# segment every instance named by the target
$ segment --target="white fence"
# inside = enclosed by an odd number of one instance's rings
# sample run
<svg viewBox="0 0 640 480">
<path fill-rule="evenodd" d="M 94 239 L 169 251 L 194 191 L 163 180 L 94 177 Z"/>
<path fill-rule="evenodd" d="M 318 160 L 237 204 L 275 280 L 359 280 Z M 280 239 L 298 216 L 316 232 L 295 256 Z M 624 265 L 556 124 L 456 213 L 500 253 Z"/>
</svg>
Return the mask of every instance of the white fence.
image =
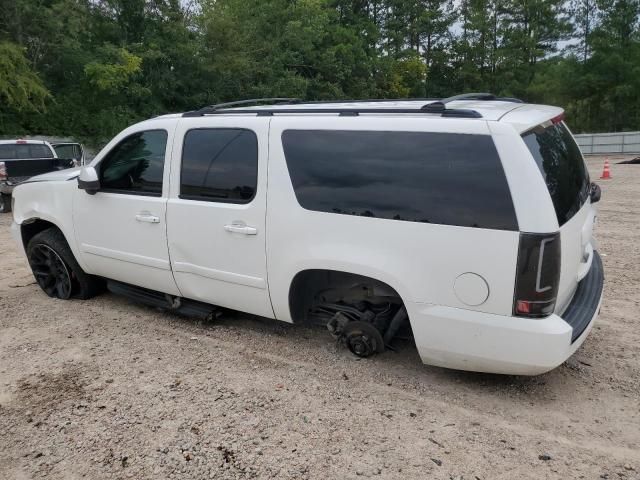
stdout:
<svg viewBox="0 0 640 480">
<path fill-rule="evenodd" d="M 635 132 L 608 133 L 590 134 L 578 134 L 574 136 L 584 155 L 611 154 L 640 154 L 640 132 Z"/>
</svg>

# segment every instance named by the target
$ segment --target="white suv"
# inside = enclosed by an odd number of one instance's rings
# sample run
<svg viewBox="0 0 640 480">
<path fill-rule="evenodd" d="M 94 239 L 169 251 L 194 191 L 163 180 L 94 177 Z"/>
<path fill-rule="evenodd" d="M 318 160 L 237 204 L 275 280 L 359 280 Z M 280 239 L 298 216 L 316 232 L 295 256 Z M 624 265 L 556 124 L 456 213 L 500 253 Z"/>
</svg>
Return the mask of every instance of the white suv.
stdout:
<svg viewBox="0 0 640 480">
<path fill-rule="evenodd" d="M 591 183 L 581 154 L 563 119 L 563 109 L 484 94 L 470 94 L 443 100 L 380 101 L 329 103 L 274 99 L 267 105 L 224 104 L 182 114 L 165 115 L 136 124 L 116 136 L 87 167 L 39 176 L 15 189 L 14 236 L 24 248 L 38 284 L 50 297 L 87 298 L 99 292 L 105 280 L 111 290 L 153 305 L 188 314 L 208 316 L 219 306 L 286 321 L 322 323 L 357 355 L 366 356 L 389 347 L 398 332 L 411 330 L 423 363 L 459 369 L 512 374 L 538 374 L 557 367 L 579 347 L 591 329 L 602 299 L 603 269 L 592 235 L 600 189 Z"/>
</svg>

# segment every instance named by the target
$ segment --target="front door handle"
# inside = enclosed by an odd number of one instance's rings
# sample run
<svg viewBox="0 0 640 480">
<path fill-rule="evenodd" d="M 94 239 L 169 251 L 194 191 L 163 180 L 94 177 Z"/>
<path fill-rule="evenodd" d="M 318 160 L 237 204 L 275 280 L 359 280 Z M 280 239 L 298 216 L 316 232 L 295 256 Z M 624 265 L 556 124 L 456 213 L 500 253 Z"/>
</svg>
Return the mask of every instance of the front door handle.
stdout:
<svg viewBox="0 0 640 480">
<path fill-rule="evenodd" d="M 224 225 L 224 229 L 229 232 L 235 233 L 239 233 L 247 235 L 256 235 L 258 230 L 254 227 L 248 226 L 243 223 L 234 223 L 230 224 Z"/>
<path fill-rule="evenodd" d="M 159 217 L 148 213 L 144 213 L 137 214 L 135 217 L 136 220 L 140 222 L 153 223 L 159 223 L 160 221 Z"/>
</svg>

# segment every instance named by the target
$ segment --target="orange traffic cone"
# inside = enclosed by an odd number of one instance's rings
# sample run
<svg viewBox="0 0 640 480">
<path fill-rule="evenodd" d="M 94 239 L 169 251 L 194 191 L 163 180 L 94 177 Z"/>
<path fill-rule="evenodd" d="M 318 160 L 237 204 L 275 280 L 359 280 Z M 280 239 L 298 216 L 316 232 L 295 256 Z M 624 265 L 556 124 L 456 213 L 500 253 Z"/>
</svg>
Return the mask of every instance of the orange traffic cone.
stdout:
<svg viewBox="0 0 640 480">
<path fill-rule="evenodd" d="M 610 172 L 610 167 L 608 159 L 605 159 L 604 168 L 603 167 L 602 177 L 601 175 L 600 179 L 610 179 L 612 178 Z"/>
</svg>

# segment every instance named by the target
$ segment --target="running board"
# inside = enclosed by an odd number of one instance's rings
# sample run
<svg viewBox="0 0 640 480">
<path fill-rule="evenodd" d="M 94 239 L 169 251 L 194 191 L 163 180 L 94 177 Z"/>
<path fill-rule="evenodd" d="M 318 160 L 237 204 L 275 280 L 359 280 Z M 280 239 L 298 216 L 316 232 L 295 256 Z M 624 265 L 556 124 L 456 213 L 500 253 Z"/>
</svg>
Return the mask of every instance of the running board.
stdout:
<svg viewBox="0 0 640 480">
<path fill-rule="evenodd" d="M 203 319 L 209 319 L 221 310 L 217 307 L 206 303 L 174 296 L 113 280 L 107 280 L 107 286 L 108 290 L 115 294 L 124 296 L 136 302 L 142 303 L 149 306 L 162 309 L 190 317 L 195 317 Z"/>
</svg>

